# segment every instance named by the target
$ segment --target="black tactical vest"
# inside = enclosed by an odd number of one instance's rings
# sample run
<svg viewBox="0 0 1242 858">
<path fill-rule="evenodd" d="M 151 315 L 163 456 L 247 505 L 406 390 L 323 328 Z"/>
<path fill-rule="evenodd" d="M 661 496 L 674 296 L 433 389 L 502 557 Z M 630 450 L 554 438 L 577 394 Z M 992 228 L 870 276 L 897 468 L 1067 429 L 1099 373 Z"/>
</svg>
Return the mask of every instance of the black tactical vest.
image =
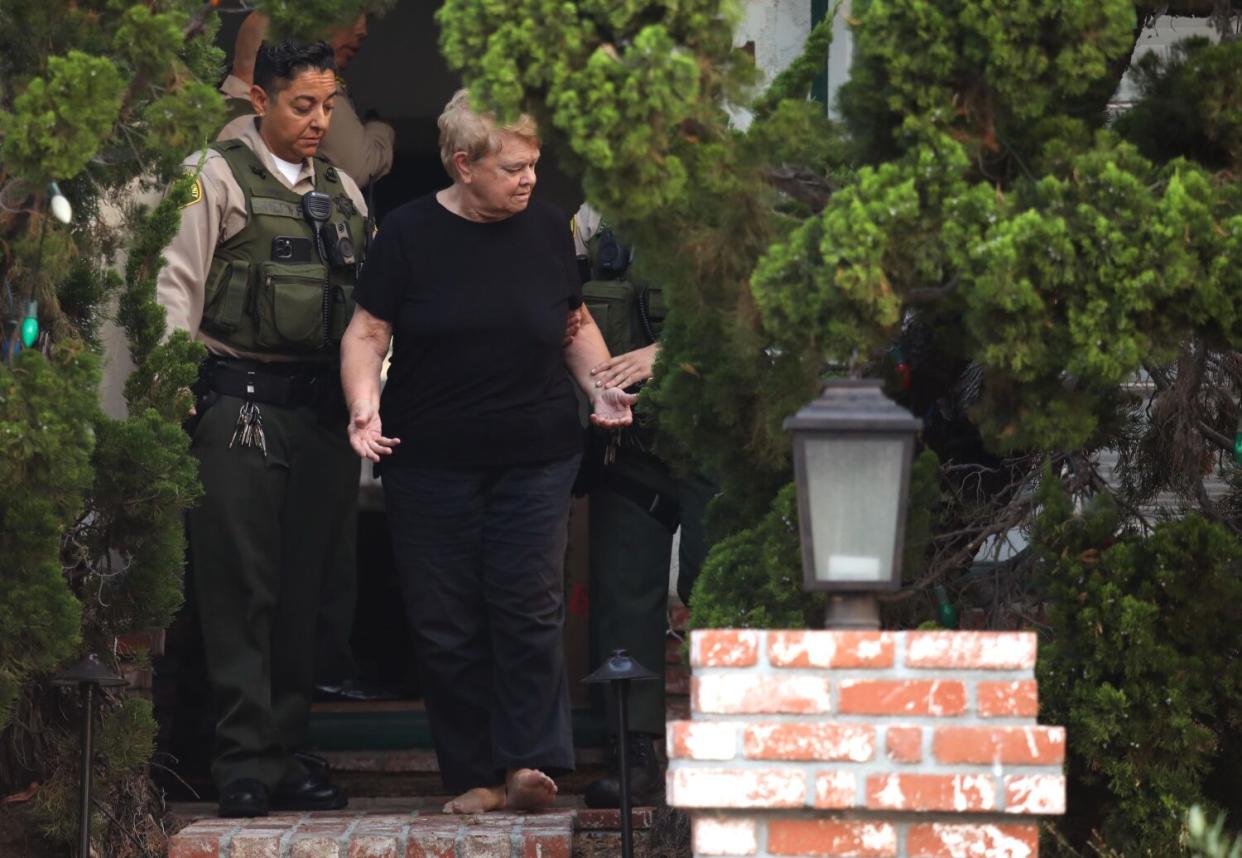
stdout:
<svg viewBox="0 0 1242 858">
<path fill-rule="evenodd" d="M 347 236 L 354 249 L 357 264 L 333 265 L 322 259 L 314 229 L 301 211 L 301 196 L 280 183 L 241 139 L 213 143 L 211 148 L 223 155 L 246 198 L 248 224 L 238 233 L 216 247 L 206 283 L 202 330 L 228 346 L 249 352 L 323 359 L 334 357 L 354 307 L 353 292 L 369 240 L 369 225 L 348 196 L 337 170 L 320 157 L 315 165 L 315 189 L 333 197 L 331 218 L 320 230 L 325 243 Z"/>
<path fill-rule="evenodd" d="M 658 339 L 666 313 L 662 291 L 658 288 L 629 279 L 631 252 L 606 225 L 601 224 L 587 244 L 591 278 L 583 287 L 584 300 L 609 349 L 610 354 L 614 356 L 647 346 Z"/>
</svg>

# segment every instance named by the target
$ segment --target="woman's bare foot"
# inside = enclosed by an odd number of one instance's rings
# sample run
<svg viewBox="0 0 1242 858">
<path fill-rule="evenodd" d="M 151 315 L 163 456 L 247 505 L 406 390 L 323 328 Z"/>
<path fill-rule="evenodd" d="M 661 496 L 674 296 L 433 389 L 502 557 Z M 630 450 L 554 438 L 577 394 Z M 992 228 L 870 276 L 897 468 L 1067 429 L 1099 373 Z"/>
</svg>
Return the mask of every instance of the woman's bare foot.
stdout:
<svg viewBox="0 0 1242 858">
<path fill-rule="evenodd" d="M 471 789 L 446 803 L 443 808 L 443 813 L 450 814 L 470 814 L 481 813 L 501 809 L 505 804 L 506 788 L 503 784 L 493 787 L 482 787 Z"/>
<path fill-rule="evenodd" d="M 551 778 L 537 769 L 524 768 L 510 771 L 507 776 L 505 788 L 504 806 L 506 810 L 514 810 L 527 811 L 538 810 L 551 805 L 557 792 L 557 786 Z"/>
</svg>

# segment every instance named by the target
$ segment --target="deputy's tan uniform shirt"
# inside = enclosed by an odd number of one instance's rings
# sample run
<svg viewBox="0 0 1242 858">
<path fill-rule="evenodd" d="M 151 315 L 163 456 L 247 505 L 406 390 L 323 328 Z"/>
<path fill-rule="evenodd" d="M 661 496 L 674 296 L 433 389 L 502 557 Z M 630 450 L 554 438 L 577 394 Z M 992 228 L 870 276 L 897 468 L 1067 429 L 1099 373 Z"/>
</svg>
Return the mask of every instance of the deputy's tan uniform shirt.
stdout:
<svg viewBox="0 0 1242 858">
<path fill-rule="evenodd" d="M 250 85 L 233 74 L 229 74 L 222 83 L 219 91 L 227 98 L 232 98 L 250 100 Z"/>
<path fill-rule="evenodd" d="M 389 173 L 392 166 L 396 131 L 389 125 L 376 119 L 364 122 L 360 119 L 343 83 L 338 80 L 338 90 L 330 126 L 320 148 L 320 153 L 338 167 L 348 173 L 359 185 L 365 186 Z"/>
<path fill-rule="evenodd" d="M 589 255 L 589 242 L 599 230 L 602 223 L 602 217 L 588 203 L 584 202 L 571 219 L 571 231 L 574 239 L 576 255 L 582 257 Z"/>
<path fill-rule="evenodd" d="M 231 348 L 201 331 L 200 326 L 204 306 L 206 278 L 217 246 L 240 232 L 248 222 L 245 195 L 223 156 L 211 149 L 189 156 L 182 165 L 192 173 L 202 163 L 194 200 L 182 209 L 179 231 L 164 253 L 167 262 L 157 279 L 157 300 L 166 309 L 168 330 L 184 329 L 196 340 L 204 343 L 211 353 L 231 357 L 251 357 L 261 360 L 290 360 L 299 358 L 248 353 Z M 253 117 L 244 117 L 249 124 L 236 136 L 252 149 L 272 176 L 296 194 L 302 195 L 314 189 L 314 160 L 305 160 L 295 182 L 290 184 L 275 162 L 271 152 L 261 137 Z M 344 191 L 365 218 L 366 205 L 356 183 L 338 170 Z"/>
<path fill-rule="evenodd" d="M 396 132 L 386 123 L 376 120 L 361 122 L 345 88 L 345 84 L 339 80 L 329 127 L 318 152 L 350 176 L 359 186 L 366 186 L 391 171 Z M 250 115 L 231 120 L 219 133 L 217 140 L 227 140 L 240 137 L 249 124 Z M 228 97 L 249 98 L 249 89 L 240 79 L 230 75 L 221 87 L 221 92 Z"/>
</svg>

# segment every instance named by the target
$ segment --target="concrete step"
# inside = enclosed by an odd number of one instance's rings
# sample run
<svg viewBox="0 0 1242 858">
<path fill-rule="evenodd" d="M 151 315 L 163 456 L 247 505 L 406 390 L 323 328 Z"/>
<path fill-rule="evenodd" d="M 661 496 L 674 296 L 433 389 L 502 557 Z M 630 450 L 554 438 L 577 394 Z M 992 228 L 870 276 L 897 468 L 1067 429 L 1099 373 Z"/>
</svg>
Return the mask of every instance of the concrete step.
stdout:
<svg viewBox="0 0 1242 858">
<path fill-rule="evenodd" d="M 439 773 L 438 761 L 434 750 L 414 748 L 391 750 L 326 750 L 316 752 L 328 761 L 333 773 L 345 772 L 366 773 Z M 578 767 L 599 767 L 605 765 L 608 756 L 605 748 L 575 748 L 575 762 Z"/>
<path fill-rule="evenodd" d="M 215 809 L 209 805 L 180 805 L 173 812 L 188 824 L 170 839 L 169 858 L 566 858 L 619 854 L 619 813 L 614 810 L 595 810 L 563 805 L 538 813 L 494 813 L 451 817 L 438 812 L 446 797 L 419 799 L 415 808 L 408 799 L 357 799 L 347 811 L 337 812 L 279 814 L 257 819 L 225 820 L 206 815 Z M 632 815 L 639 855 L 644 854 L 655 814 L 652 808 L 636 808 Z"/>
<path fill-rule="evenodd" d="M 426 801 L 433 801 L 445 791 L 434 752 L 421 749 L 405 749 L 393 751 L 318 751 L 331 765 L 333 782 L 342 787 L 353 802 L 371 802 L 395 798 L 398 809 L 408 809 Z M 212 815 L 215 809 L 216 789 L 204 773 L 190 779 L 163 777 L 160 784 L 165 791 L 172 813 L 184 820 Z M 558 776 L 559 800 L 572 804 L 593 781 L 606 774 L 606 755 L 603 749 L 576 749 L 576 772 Z"/>
</svg>

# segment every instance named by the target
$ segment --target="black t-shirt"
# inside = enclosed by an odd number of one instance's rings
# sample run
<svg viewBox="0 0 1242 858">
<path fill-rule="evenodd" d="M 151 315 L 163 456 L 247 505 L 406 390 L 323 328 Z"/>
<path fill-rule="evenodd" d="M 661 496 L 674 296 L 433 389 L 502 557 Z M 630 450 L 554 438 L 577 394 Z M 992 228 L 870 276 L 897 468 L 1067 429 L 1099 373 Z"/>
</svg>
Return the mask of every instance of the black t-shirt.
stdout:
<svg viewBox="0 0 1242 858">
<path fill-rule="evenodd" d="M 569 220 L 554 207 L 532 200 L 526 210 L 503 221 L 479 224 L 450 212 L 430 194 L 394 210 L 385 219 L 373 243 L 355 297 L 360 307 L 394 326 L 393 356 L 380 404 L 384 434 L 403 441 L 383 466 L 502 466 L 535 463 L 572 455 L 581 449 L 581 431 L 573 385 L 562 355 L 567 312 L 583 303 Z"/>
</svg>

